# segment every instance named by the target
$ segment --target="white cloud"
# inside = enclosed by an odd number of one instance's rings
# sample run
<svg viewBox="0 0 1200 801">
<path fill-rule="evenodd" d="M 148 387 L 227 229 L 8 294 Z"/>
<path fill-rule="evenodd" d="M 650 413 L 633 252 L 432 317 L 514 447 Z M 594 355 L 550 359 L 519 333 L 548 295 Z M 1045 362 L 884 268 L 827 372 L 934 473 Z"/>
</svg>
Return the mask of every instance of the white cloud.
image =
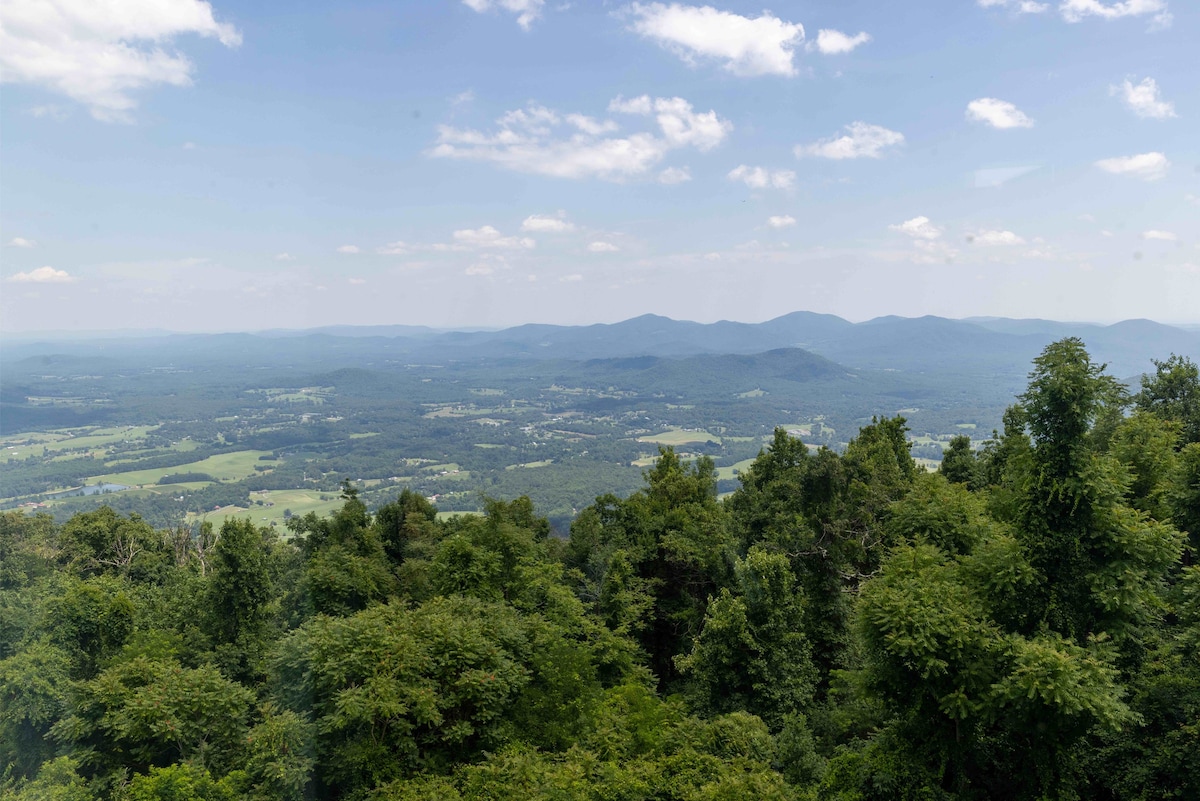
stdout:
<svg viewBox="0 0 1200 801">
<path fill-rule="evenodd" d="M 558 280 L 561 282 L 581 282 L 583 278 L 582 274 L 575 273 L 563 276 Z"/>
<path fill-rule="evenodd" d="M 1063 0 L 1058 9 L 1067 22 L 1079 22 L 1089 16 L 1097 16 L 1108 20 L 1131 16 L 1138 16 L 1157 12 L 1160 18 L 1165 13 L 1169 16 L 1165 0 L 1123 0 L 1119 2 L 1105 3 L 1100 0 Z"/>
<path fill-rule="evenodd" d="M 27 113 L 36 118 L 50 118 L 59 121 L 65 120 L 70 116 L 70 112 L 66 109 L 56 104 L 43 104 L 29 108 Z"/>
<path fill-rule="evenodd" d="M 529 30 L 533 22 L 539 18 L 544 4 L 544 0 L 463 0 L 464 4 L 480 14 L 495 9 L 501 10 L 517 15 L 517 23 L 525 30 Z"/>
<path fill-rule="evenodd" d="M 348 279 L 348 283 L 352 285 L 362 285 L 366 283 L 366 280 L 362 278 L 352 277 Z"/>
<path fill-rule="evenodd" d="M 1154 78 L 1147 77 L 1135 86 L 1128 78 L 1119 86 L 1110 86 L 1110 93 L 1114 95 L 1120 95 L 1125 104 L 1138 116 L 1143 118 L 1162 119 L 1172 118 L 1177 116 L 1172 102 L 1161 100 L 1159 90 Z"/>
<path fill-rule="evenodd" d="M 343 245 L 337 248 L 338 253 L 354 255 L 361 252 L 360 248 L 355 245 L 350 244 L 346 245 Z"/>
<path fill-rule="evenodd" d="M 1005 230 L 984 230 L 968 236 L 968 241 L 975 245 L 988 247 L 997 246 L 1008 246 L 1025 244 L 1025 240 L 1011 231 Z"/>
<path fill-rule="evenodd" d="M 1168 241 L 1173 242 L 1178 240 L 1177 235 L 1172 232 L 1157 230 L 1148 230 L 1142 233 L 1143 239 L 1150 240 Z"/>
<path fill-rule="evenodd" d="M 532 249 L 537 245 L 534 239 L 527 237 L 503 236 L 497 229 L 489 225 L 476 229 L 465 229 L 453 231 L 453 237 L 456 242 L 467 247 L 484 249 L 484 248 L 507 249 Z"/>
<path fill-rule="evenodd" d="M 594 136 L 598 136 L 606 133 L 610 133 L 619 130 L 619 125 L 615 122 L 610 120 L 600 121 L 582 114 L 568 114 L 565 118 L 567 122 L 574 126 L 584 133 Z"/>
<path fill-rule="evenodd" d="M 472 102 L 475 98 L 473 90 L 467 89 L 451 97 L 450 102 L 453 105 L 457 106 Z"/>
<path fill-rule="evenodd" d="M 658 132 L 642 131 L 624 136 L 602 136 L 611 129 L 581 115 L 562 117 L 553 111 L 536 105 L 506 113 L 497 120 L 497 129 L 490 133 L 444 126 L 439 127 L 438 144 L 429 152 L 432 157 L 479 160 L 517 171 L 574 179 L 593 177 L 613 181 L 644 177 L 672 150 L 691 147 L 701 151 L 711 150 L 723 141 L 733 126 L 714 112 L 697 112 L 682 98 L 654 98 L 643 96 L 627 100 L 619 96 L 610 103 L 609 112 L 654 117 Z M 679 178 L 680 172 L 669 172 L 667 177 Z M 580 119 L 592 121 L 581 128 Z"/>
<path fill-rule="evenodd" d="M 773 171 L 762 167 L 751 167 L 747 165 L 740 165 L 728 173 L 727 178 L 732 181 L 741 181 L 751 188 L 758 189 L 772 188 L 777 189 L 789 189 L 793 187 L 796 175 L 792 170 L 777 170 Z"/>
<path fill-rule="evenodd" d="M 132 92 L 159 84 L 187 87 L 192 81 L 193 64 L 183 53 L 166 51 L 176 37 L 189 34 L 215 38 L 228 47 L 240 46 L 241 34 L 231 25 L 215 21 L 211 4 L 202 0 L 142 0 L 136 3 L 119 0 L 43 0 L 39 2 L 4 2 L 3 24 L 0 28 L 0 74 L 5 82 L 34 84 L 62 94 L 87 106 L 95 119 L 106 121 L 129 121 L 136 104 Z"/>
<path fill-rule="evenodd" d="M 721 62 L 728 72 L 745 76 L 772 75 L 792 76 L 797 73 L 793 62 L 794 50 L 805 38 L 802 24 L 785 22 L 765 10 L 758 18 L 751 18 L 705 6 L 653 3 L 645 4 L 635 3 L 627 9 L 634 19 L 632 30 L 652 39 L 690 64 L 694 64 L 697 57 Z"/>
<path fill-rule="evenodd" d="M 593 253 L 606 253 L 620 251 L 617 246 L 607 242 L 600 241 L 596 241 L 588 244 L 588 250 Z"/>
<path fill-rule="evenodd" d="M 658 181 L 663 184 L 672 185 L 686 182 L 693 179 L 687 167 L 681 168 L 670 167 L 661 171 L 658 176 Z"/>
<path fill-rule="evenodd" d="M 469 276 L 484 276 L 493 274 L 494 268 L 491 263 L 483 262 L 470 265 L 466 268 L 464 273 Z"/>
<path fill-rule="evenodd" d="M 932 224 L 929 218 L 924 216 L 919 216 L 897 224 L 888 226 L 890 230 L 905 234 L 917 240 L 924 240 L 929 241 L 939 239 L 942 234 L 942 229 Z"/>
<path fill-rule="evenodd" d="M 77 280 L 64 270 L 59 270 L 49 266 L 43 266 L 27 272 L 19 272 L 9 277 L 6 281 L 17 283 L 70 283 Z"/>
<path fill-rule="evenodd" d="M 1040 13 L 1047 11 L 1051 6 L 1047 3 L 1037 2 L 1034 0 L 978 0 L 978 5 L 985 8 L 996 7 L 1010 7 L 1015 9 L 1019 13 L 1027 14 Z"/>
<path fill-rule="evenodd" d="M 968 119 L 986 123 L 997 129 L 1026 128 L 1033 127 L 1034 121 L 1018 109 L 1014 104 L 994 98 L 980 98 L 970 102 L 967 107 L 966 115 Z"/>
<path fill-rule="evenodd" d="M 1095 165 L 1104 171 L 1115 174 L 1123 174 L 1141 178 L 1148 181 L 1159 180 L 1165 176 L 1170 163 L 1162 152 L 1151 152 L 1125 157 L 1117 157 L 1096 161 Z"/>
<path fill-rule="evenodd" d="M 189 141 L 182 143 L 181 149 L 188 151 L 196 149 L 196 143 Z"/>
<path fill-rule="evenodd" d="M 879 126 L 857 121 L 846 126 L 847 135 L 822 140 L 810 145 L 798 145 L 795 149 L 796 157 L 815 156 L 833 159 L 847 159 L 864 157 L 873 158 L 881 157 L 883 148 L 902 144 L 905 140 L 902 134 Z"/>
<path fill-rule="evenodd" d="M 33 248 L 37 245 L 36 241 L 21 237 L 14 237 L 8 244 L 10 246 L 22 248 Z"/>
<path fill-rule="evenodd" d="M 290 254 L 286 252 L 282 252 L 275 255 L 273 259 L 280 261 L 294 261 L 295 257 Z"/>
<path fill-rule="evenodd" d="M 405 241 L 395 241 L 376 248 L 375 253 L 382 255 L 406 255 L 410 254 L 412 249 Z M 353 252 L 357 253 L 357 249 Z"/>
<path fill-rule="evenodd" d="M 790 227 L 796 224 L 795 218 L 789 215 L 776 215 L 768 218 L 767 225 L 772 228 L 779 229 Z"/>
<path fill-rule="evenodd" d="M 531 215 L 524 220 L 521 226 L 521 231 L 540 233 L 553 233 L 568 232 L 574 230 L 575 226 L 566 220 L 564 212 L 559 212 L 557 216 L 541 215 Z"/>
<path fill-rule="evenodd" d="M 828 55 L 846 53 L 850 52 L 860 45 L 870 42 L 873 38 L 865 32 L 861 32 L 853 36 L 831 29 L 820 29 L 814 46 L 820 53 Z"/>
</svg>

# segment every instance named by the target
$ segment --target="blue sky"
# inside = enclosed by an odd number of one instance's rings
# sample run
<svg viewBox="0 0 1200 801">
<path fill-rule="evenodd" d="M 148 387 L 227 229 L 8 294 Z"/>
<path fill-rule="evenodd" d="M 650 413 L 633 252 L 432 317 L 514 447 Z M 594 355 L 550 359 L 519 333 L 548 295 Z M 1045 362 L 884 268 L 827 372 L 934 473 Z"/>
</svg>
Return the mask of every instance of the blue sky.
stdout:
<svg viewBox="0 0 1200 801">
<path fill-rule="evenodd" d="M 858 320 L 884 314 L 1200 322 L 1200 5 L 1176 0 L 948 0 L 897 3 L 859 2 L 672 4 L 486 0 L 410 2 L 266 3 L 184 0 L 4 0 L 0 6 L 0 238 L 0 325 L 8 332 L 55 329 L 249 330 L 342 323 L 453 326 L 610 322 L 649 312 L 687 319 L 757 321 L 805 308 Z"/>
</svg>

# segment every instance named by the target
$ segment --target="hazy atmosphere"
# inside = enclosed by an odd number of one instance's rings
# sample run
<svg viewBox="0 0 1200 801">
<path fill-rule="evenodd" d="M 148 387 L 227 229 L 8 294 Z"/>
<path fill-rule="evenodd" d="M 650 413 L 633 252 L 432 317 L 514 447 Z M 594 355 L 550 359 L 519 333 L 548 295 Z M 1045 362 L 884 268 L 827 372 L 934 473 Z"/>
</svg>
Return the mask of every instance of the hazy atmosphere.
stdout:
<svg viewBox="0 0 1200 801">
<path fill-rule="evenodd" d="M 869 2 L 691 5 L 478 0 L 431 3 L 266 3 L 153 0 L 137 3 L 2 3 L 2 330 L 153 328 L 192 331 L 393 323 L 451 326 L 610 322 L 649 312 L 685 319 L 760 321 L 801 308 L 860 320 L 879 315 L 997 315 L 1111 322 L 1134 317 L 1195 324 L 1200 303 L 1200 83 L 1196 69 L 1200 6 L 1165 0 Z"/>
</svg>

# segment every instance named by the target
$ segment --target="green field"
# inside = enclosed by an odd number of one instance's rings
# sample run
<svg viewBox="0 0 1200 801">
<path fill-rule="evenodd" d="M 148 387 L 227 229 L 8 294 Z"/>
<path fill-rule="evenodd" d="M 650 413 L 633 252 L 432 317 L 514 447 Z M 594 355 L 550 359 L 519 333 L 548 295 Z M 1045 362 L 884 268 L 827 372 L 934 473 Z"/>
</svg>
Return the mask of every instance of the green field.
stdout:
<svg viewBox="0 0 1200 801">
<path fill-rule="evenodd" d="M 637 442 L 652 443 L 672 446 L 707 441 L 721 442 L 721 438 L 704 430 L 687 430 L 680 428 L 673 428 L 657 434 L 638 437 Z"/>
<path fill-rule="evenodd" d="M 717 468 L 717 477 L 719 480 L 736 478 L 735 471 L 742 472 L 746 471 L 754 462 L 756 458 L 749 458 L 728 466 Z"/>
<path fill-rule="evenodd" d="M 91 477 L 88 483 L 114 483 L 132 486 L 155 484 L 164 476 L 183 473 L 205 473 L 219 480 L 229 481 L 241 479 L 254 474 L 254 467 L 264 465 L 274 465 L 273 461 L 260 460 L 260 456 L 270 455 L 269 451 L 248 450 L 216 455 L 199 461 L 171 467 L 114 473 Z"/>
<path fill-rule="evenodd" d="M 507 465 L 504 469 L 509 471 L 524 468 L 538 468 L 548 466 L 553 463 L 553 459 L 546 459 L 548 460 L 543 460 L 520 464 Z"/>
<path fill-rule="evenodd" d="M 228 506 L 199 515 L 191 515 L 190 518 L 210 522 L 219 527 L 228 518 L 248 518 L 257 525 L 267 525 L 274 523 L 278 526 L 283 526 L 285 521 L 285 511 L 290 511 L 294 517 L 314 512 L 319 516 L 324 516 L 340 508 L 344 502 L 338 493 L 313 490 L 294 489 L 286 490 L 254 492 L 250 496 L 251 505 L 247 507 L 237 506 Z M 262 506 L 252 503 L 262 501 Z"/>
</svg>

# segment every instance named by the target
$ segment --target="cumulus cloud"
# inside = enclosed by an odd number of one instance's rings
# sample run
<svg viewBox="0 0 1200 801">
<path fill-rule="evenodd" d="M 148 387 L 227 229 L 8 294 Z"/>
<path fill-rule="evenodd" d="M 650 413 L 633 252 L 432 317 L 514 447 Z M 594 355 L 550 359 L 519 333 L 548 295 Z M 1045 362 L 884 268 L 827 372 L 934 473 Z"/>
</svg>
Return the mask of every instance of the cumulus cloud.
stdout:
<svg viewBox="0 0 1200 801">
<path fill-rule="evenodd" d="M 1151 240 L 1168 241 L 1173 242 L 1178 240 L 1177 235 L 1172 232 L 1157 230 L 1148 230 L 1143 232 L 1142 237 L 1147 240 Z"/>
<path fill-rule="evenodd" d="M 535 104 L 506 113 L 498 119 L 496 131 L 487 132 L 440 125 L 437 145 L 429 152 L 432 157 L 486 161 L 508 169 L 563 178 L 597 178 L 614 181 L 645 177 L 673 150 L 687 148 L 708 151 L 720 144 L 732 129 L 732 124 L 718 116 L 715 111 L 696 112 L 688 101 L 681 98 L 653 98 L 642 96 L 631 99 L 616 98 L 609 105 L 609 112 L 654 118 L 658 132 L 641 131 L 622 136 L 608 135 L 616 129 L 591 123 L 583 127 L 554 111 Z"/>
<path fill-rule="evenodd" d="M 620 251 L 617 246 L 607 242 L 599 241 L 594 241 L 588 245 L 588 250 L 593 253 L 607 253 Z"/>
<path fill-rule="evenodd" d="M 27 272 L 18 272 L 9 277 L 6 281 L 17 283 L 70 283 L 77 280 L 65 270 L 59 270 L 49 266 L 43 266 Z"/>
<path fill-rule="evenodd" d="M 1095 16 L 1109 20 L 1132 16 L 1139 16 L 1147 14 L 1156 14 L 1160 17 L 1169 14 L 1165 0 L 1123 0 L 1119 2 L 1104 3 L 1099 0 L 1063 0 L 1059 7 L 1061 13 L 1066 22 L 1077 23 L 1090 16 Z"/>
<path fill-rule="evenodd" d="M 767 224 L 770 228 L 780 229 L 790 227 L 796 224 L 795 218 L 789 215 L 777 215 L 768 217 Z"/>
<path fill-rule="evenodd" d="M 984 230 L 967 236 L 968 241 L 974 245 L 987 247 L 1019 245 L 1026 243 L 1023 238 L 1008 230 Z"/>
<path fill-rule="evenodd" d="M 1018 109 L 1014 104 L 994 98 L 980 98 L 970 102 L 967 107 L 966 114 L 968 119 L 988 124 L 997 129 L 1026 128 L 1033 127 L 1034 121 Z"/>
<path fill-rule="evenodd" d="M 925 216 L 918 216 L 898 224 L 888 225 L 889 229 L 909 236 L 916 240 L 923 240 L 930 241 L 938 239 L 942 236 L 942 229 L 932 224 L 929 218 Z"/>
<path fill-rule="evenodd" d="M 728 173 L 727 178 L 732 181 L 739 181 L 754 189 L 789 189 L 793 187 L 796 175 L 792 170 L 771 170 L 761 167 L 751 167 L 747 165 L 740 165 Z"/>
<path fill-rule="evenodd" d="M 497 229 L 489 225 L 476 229 L 465 229 L 453 231 L 453 237 L 455 242 L 466 247 L 483 249 L 488 248 L 513 250 L 532 249 L 536 246 L 535 240 L 528 237 L 503 236 Z"/>
<path fill-rule="evenodd" d="M 1107 172 L 1114 174 L 1122 174 L 1140 178 L 1147 181 L 1159 180 L 1165 176 L 1170 163 L 1162 152 L 1150 152 L 1130 156 L 1110 158 L 1096 161 L 1094 165 Z"/>
<path fill-rule="evenodd" d="M 698 59 L 718 61 L 730 73 L 745 76 L 774 75 L 792 76 L 796 74 L 793 58 L 795 49 L 803 42 L 805 33 L 802 24 L 786 22 L 765 11 L 759 17 L 751 18 L 707 6 L 691 6 L 674 3 L 635 3 L 626 10 L 633 19 L 632 30 L 657 42 L 689 64 L 695 64 Z"/>
<path fill-rule="evenodd" d="M 544 0 L 463 0 L 464 4 L 478 13 L 484 13 L 494 9 L 517 15 L 517 23 L 525 30 L 529 30 L 533 22 L 539 18 L 544 4 Z"/>
<path fill-rule="evenodd" d="M 192 81 L 193 65 L 183 53 L 166 50 L 177 37 L 190 34 L 217 39 L 227 47 L 238 47 L 242 35 L 231 25 L 216 21 L 211 4 L 202 0 L 144 0 L 135 4 L 118 0 L 44 0 L 40 2 L 4 3 L 4 21 L 0 29 L 0 74 L 5 82 L 34 84 L 62 94 L 88 107 L 93 117 L 103 121 L 129 121 L 137 104 L 132 93 L 156 85 L 188 86 Z"/>
<path fill-rule="evenodd" d="M 24 248 L 32 248 L 36 247 L 36 241 L 21 237 L 15 237 L 8 242 L 9 246 Z"/>
<path fill-rule="evenodd" d="M 574 230 L 575 226 L 566 220 L 564 212 L 559 212 L 557 216 L 543 215 L 531 215 L 524 220 L 520 229 L 525 232 L 544 233 L 555 233 L 568 232 Z"/>
<path fill-rule="evenodd" d="M 574 273 L 576 274 L 569 274 L 564 276 L 559 279 L 560 282 L 581 282 L 583 278 L 582 274 Z"/>
<path fill-rule="evenodd" d="M 879 126 L 857 121 L 845 126 L 846 135 L 825 139 L 809 145 L 798 145 L 794 151 L 797 157 L 810 156 L 817 156 L 831 159 L 880 158 L 885 148 L 902 144 L 905 140 L 904 136 L 898 132 Z"/>
<path fill-rule="evenodd" d="M 1128 107 L 1138 116 L 1143 118 L 1160 119 L 1172 118 L 1177 116 L 1172 102 L 1161 100 L 1159 89 L 1154 79 L 1149 76 L 1136 85 L 1127 79 L 1119 86 L 1110 86 L 1110 94 L 1119 95 Z"/>
<path fill-rule="evenodd" d="M 282 252 L 275 255 L 274 259 L 278 261 L 291 261 L 296 260 L 294 256 L 287 252 Z"/>
<path fill-rule="evenodd" d="M 352 277 L 348 279 L 348 283 L 352 285 L 362 285 L 366 283 L 366 279 L 356 277 Z"/>
<path fill-rule="evenodd" d="M 824 54 L 829 55 L 846 53 L 850 52 L 860 45 L 870 42 L 872 37 L 864 31 L 852 36 L 833 29 L 820 29 L 815 44 L 815 49 Z"/>
<path fill-rule="evenodd" d="M 359 247 L 351 244 L 343 245 L 337 248 L 337 253 L 347 254 L 351 255 L 360 253 L 361 251 Z"/>
</svg>

